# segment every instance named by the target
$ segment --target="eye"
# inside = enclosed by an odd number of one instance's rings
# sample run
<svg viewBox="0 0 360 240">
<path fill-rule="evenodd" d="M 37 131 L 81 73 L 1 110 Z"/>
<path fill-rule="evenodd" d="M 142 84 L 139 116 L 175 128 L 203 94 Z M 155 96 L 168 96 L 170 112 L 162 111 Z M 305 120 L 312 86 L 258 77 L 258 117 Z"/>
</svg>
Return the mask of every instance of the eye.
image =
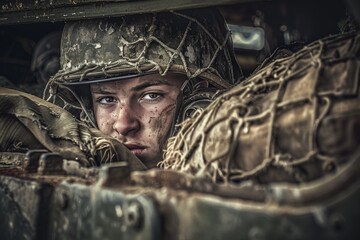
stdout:
<svg viewBox="0 0 360 240">
<path fill-rule="evenodd" d="M 142 96 L 141 100 L 152 101 L 156 101 L 160 100 L 163 96 L 163 94 L 154 92 L 149 92 L 151 93 L 147 93 Z"/>
<path fill-rule="evenodd" d="M 101 104 L 111 104 L 117 101 L 116 100 L 114 97 L 108 96 L 103 96 L 105 97 L 100 97 L 95 101 Z"/>
</svg>

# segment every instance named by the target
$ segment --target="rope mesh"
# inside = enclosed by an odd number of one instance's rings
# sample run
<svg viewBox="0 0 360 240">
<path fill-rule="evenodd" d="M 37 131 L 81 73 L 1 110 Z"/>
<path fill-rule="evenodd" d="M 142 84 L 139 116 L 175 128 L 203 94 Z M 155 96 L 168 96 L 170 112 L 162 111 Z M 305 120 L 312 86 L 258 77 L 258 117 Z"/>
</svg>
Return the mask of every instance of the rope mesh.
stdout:
<svg viewBox="0 0 360 240">
<path fill-rule="evenodd" d="M 248 179 L 264 182 L 271 180 L 279 181 L 302 182 L 314 179 L 322 175 L 331 165 L 336 167 L 346 161 L 346 156 L 360 144 L 356 135 L 356 127 L 360 121 L 360 109 L 357 103 L 359 97 L 358 88 L 359 74 L 358 57 L 360 36 L 348 34 L 331 37 L 312 43 L 290 57 L 276 60 L 245 81 L 219 97 L 204 110 L 198 110 L 194 117 L 184 122 L 178 134 L 169 140 L 163 161 L 159 164 L 162 168 L 175 170 L 210 179 L 217 183 L 236 183 Z M 336 127 L 347 133 L 340 136 L 330 132 Z M 353 122 L 353 130 L 341 125 L 342 121 Z M 334 142 L 342 146 L 329 147 Z M 336 122 L 331 125 L 332 118 Z M 331 74 L 323 73 L 330 70 Z"/>
</svg>

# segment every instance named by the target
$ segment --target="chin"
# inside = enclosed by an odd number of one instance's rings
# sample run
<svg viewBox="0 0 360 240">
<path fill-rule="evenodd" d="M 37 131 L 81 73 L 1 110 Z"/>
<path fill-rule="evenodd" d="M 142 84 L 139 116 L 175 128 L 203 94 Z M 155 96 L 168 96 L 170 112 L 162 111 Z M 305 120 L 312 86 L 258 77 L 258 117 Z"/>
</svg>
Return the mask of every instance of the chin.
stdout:
<svg viewBox="0 0 360 240">
<path fill-rule="evenodd" d="M 137 157 L 149 168 L 156 168 L 158 163 L 162 160 L 162 158 L 156 157 L 144 157 L 146 158 Z"/>
</svg>

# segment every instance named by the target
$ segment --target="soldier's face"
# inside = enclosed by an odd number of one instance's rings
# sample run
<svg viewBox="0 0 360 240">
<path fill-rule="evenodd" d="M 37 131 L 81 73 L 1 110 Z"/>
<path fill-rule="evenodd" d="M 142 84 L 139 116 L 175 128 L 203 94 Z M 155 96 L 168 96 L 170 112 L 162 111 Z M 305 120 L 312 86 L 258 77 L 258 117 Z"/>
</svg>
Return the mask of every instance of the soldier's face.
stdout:
<svg viewBox="0 0 360 240">
<path fill-rule="evenodd" d="M 147 75 L 129 79 L 112 82 L 91 84 L 91 91 L 94 111 L 96 120 L 100 131 L 111 136 L 119 139 L 125 146 L 149 167 L 155 167 L 158 162 L 162 160 L 163 148 L 173 121 L 175 112 L 176 99 L 185 80 L 185 76 L 177 74 L 169 73 L 163 77 L 158 74 Z"/>
</svg>

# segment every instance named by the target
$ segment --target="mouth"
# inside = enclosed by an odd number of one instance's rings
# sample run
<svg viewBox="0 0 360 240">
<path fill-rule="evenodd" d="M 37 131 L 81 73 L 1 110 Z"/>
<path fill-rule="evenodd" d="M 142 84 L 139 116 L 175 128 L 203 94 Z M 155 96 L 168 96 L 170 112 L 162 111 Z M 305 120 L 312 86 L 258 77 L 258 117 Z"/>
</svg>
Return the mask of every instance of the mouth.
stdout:
<svg viewBox="0 0 360 240">
<path fill-rule="evenodd" d="M 144 146 L 135 144 L 124 144 L 132 153 L 138 157 L 141 156 L 146 148 Z"/>
</svg>

